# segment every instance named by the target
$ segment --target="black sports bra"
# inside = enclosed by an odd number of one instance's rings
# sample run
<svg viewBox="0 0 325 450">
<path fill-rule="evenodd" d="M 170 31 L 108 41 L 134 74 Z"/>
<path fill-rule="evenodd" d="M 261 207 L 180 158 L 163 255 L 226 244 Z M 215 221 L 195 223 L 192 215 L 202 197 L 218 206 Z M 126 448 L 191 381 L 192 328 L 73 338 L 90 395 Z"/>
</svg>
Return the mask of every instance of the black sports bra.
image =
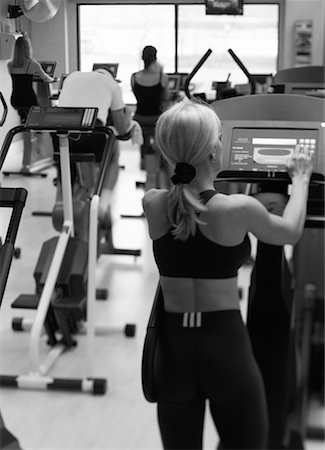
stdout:
<svg viewBox="0 0 325 450">
<path fill-rule="evenodd" d="M 216 243 L 206 238 L 197 226 L 196 234 L 185 241 L 176 240 L 170 230 L 162 237 L 153 241 L 153 251 L 155 259 L 160 275 L 168 277 L 194 278 L 207 279 L 222 279 L 236 277 L 239 269 L 249 257 L 251 252 L 251 246 L 248 234 L 240 244 L 233 246 L 224 246 Z M 201 197 L 205 203 L 218 192 L 212 190 L 201 193 Z"/>
</svg>

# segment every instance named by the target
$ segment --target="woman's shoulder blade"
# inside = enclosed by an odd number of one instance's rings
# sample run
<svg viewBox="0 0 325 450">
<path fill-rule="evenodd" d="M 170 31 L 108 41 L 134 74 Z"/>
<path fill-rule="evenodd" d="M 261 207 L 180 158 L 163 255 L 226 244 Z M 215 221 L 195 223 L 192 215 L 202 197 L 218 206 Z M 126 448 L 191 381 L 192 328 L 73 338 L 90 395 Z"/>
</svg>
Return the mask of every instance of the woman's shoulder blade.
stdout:
<svg viewBox="0 0 325 450">
<path fill-rule="evenodd" d="M 163 200 L 166 199 L 167 190 L 161 189 L 152 188 L 147 191 L 144 195 L 143 200 L 142 200 L 144 204 L 149 205 L 153 205 L 157 204 Z"/>
<path fill-rule="evenodd" d="M 149 189 L 143 198 L 143 208 L 148 222 L 149 228 L 149 232 L 150 236 L 153 240 L 157 239 L 166 233 L 170 226 L 167 216 L 167 190 L 157 189 Z"/>
</svg>

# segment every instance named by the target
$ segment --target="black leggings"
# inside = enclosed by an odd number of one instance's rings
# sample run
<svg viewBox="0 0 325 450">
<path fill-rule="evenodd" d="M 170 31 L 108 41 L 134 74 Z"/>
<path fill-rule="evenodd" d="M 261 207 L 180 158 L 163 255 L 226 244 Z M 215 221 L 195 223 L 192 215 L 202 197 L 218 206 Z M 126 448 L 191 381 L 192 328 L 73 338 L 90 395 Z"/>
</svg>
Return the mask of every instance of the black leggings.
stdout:
<svg viewBox="0 0 325 450">
<path fill-rule="evenodd" d="M 183 314 L 166 313 L 161 336 L 157 370 L 158 384 L 158 419 L 164 449 L 202 449 L 202 441 L 204 417 L 206 400 L 208 400 L 212 417 L 222 443 L 222 449 L 265 449 L 267 438 L 267 410 L 263 382 L 253 355 L 247 331 L 239 311 L 235 310 L 202 313 L 202 327 L 182 327 Z"/>
</svg>

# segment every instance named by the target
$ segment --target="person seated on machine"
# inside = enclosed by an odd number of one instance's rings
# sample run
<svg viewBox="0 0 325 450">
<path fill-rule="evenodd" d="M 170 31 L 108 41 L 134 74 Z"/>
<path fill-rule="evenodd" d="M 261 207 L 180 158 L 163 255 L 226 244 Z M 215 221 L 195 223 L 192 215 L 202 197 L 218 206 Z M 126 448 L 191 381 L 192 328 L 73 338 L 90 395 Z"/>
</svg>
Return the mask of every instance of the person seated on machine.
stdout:
<svg viewBox="0 0 325 450">
<path fill-rule="evenodd" d="M 158 118 L 163 110 L 163 102 L 168 99 L 168 75 L 164 73 L 163 68 L 157 60 L 157 49 L 151 45 L 144 47 L 142 54 L 142 59 L 144 63 L 144 69 L 132 74 L 131 79 L 131 84 L 132 90 L 137 100 L 137 104 L 134 118 L 142 127 L 144 138 L 144 142 L 141 148 L 141 168 L 144 168 L 144 157 L 145 153 L 150 147 L 150 139 L 154 133 L 154 127 Z"/>
<path fill-rule="evenodd" d="M 65 80 L 58 102 L 59 107 L 98 107 L 98 125 L 103 126 L 113 126 L 117 134 L 117 138 L 121 137 L 123 139 L 131 138 L 133 123 L 131 119 L 131 112 L 124 104 L 120 87 L 110 72 L 104 69 L 98 69 L 97 71 L 87 72 L 74 71 Z M 114 153 L 112 162 L 106 175 L 104 180 L 99 209 L 99 219 L 105 223 L 110 220 L 110 212 L 112 193 L 118 177 L 119 169 L 119 144 L 117 140 L 114 144 Z M 106 138 L 105 134 L 84 134 L 76 140 L 70 140 L 70 148 L 71 152 L 80 153 L 95 153 L 96 161 L 100 163 L 105 146 Z"/>
<path fill-rule="evenodd" d="M 12 94 L 10 100 L 11 104 L 17 111 L 23 124 L 26 120 L 27 116 L 30 107 L 34 105 L 38 105 L 37 97 L 33 88 L 33 79 L 34 75 L 38 75 L 44 82 L 52 82 L 55 80 L 45 72 L 39 62 L 32 58 L 32 48 L 30 40 L 26 34 L 16 40 L 14 47 L 12 60 L 7 63 L 8 71 L 12 79 Z"/>
</svg>

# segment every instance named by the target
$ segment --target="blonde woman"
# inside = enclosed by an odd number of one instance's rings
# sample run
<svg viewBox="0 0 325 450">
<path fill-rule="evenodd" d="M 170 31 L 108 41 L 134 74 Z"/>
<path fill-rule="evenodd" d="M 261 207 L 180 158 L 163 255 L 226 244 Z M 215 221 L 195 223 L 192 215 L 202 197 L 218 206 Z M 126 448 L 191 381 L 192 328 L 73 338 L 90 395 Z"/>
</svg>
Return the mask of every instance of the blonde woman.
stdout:
<svg viewBox="0 0 325 450">
<path fill-rule="evenodd" d="M 38 75 L 44 82 L 51 82 L 55 80 L 43 70 L 39 62 L 32 58 L 32 47 L 29 37 L 25 35 L 18 38 L 15 43 L 13 51 L 13 56 L 12 60 L 8 62 L 8 70 L 12 80 L 12 94 L 10 100 L 12 105 L 18 112 L 23 123 L 26 119 L 30 106 L 38 104 L 37 98 L 33 88 L 33 76 Z"/>
<path fill-rule="evenodd" d="M 247 331 L 240 314 L 237 280 L 238 269 L 250 256 L 250 240 L 247 232 L 253 233 L 260 241 L 276 245 L 295 244 L 303 231 L 308 193 L 308 186 L 312 170 L 312 154 L 303 148 L 297 148 L 287 168 L 292 180 L 292 192 L 282 216 L 273 215 L 256 199 L 241 194 L 225 195 L 215 191 L 214 180 L 220 168 L 222 149 L 219 138 L 221 129 L 220 120 L 209 106 L 184 100 L 162 114 L 156 123 L 156 143 L 162 154 L 175 170 L 172 180 L 174 185 L 169 191 L 154 189 L 147 191 L 142 201 L 153 245 L 153 252 L 159 272 L 164 301 L 164 324 L 160 336 L 161 352 L 157 376 L 157 396 L 158 418 L 164 449 L 201 449 L 206 401 L 208 401 L 212 417 L 224 449 L 265 449 L 267 440 L 268 422 L 265 393 L 262 378 L 254 358 Z"/>
</svg>

